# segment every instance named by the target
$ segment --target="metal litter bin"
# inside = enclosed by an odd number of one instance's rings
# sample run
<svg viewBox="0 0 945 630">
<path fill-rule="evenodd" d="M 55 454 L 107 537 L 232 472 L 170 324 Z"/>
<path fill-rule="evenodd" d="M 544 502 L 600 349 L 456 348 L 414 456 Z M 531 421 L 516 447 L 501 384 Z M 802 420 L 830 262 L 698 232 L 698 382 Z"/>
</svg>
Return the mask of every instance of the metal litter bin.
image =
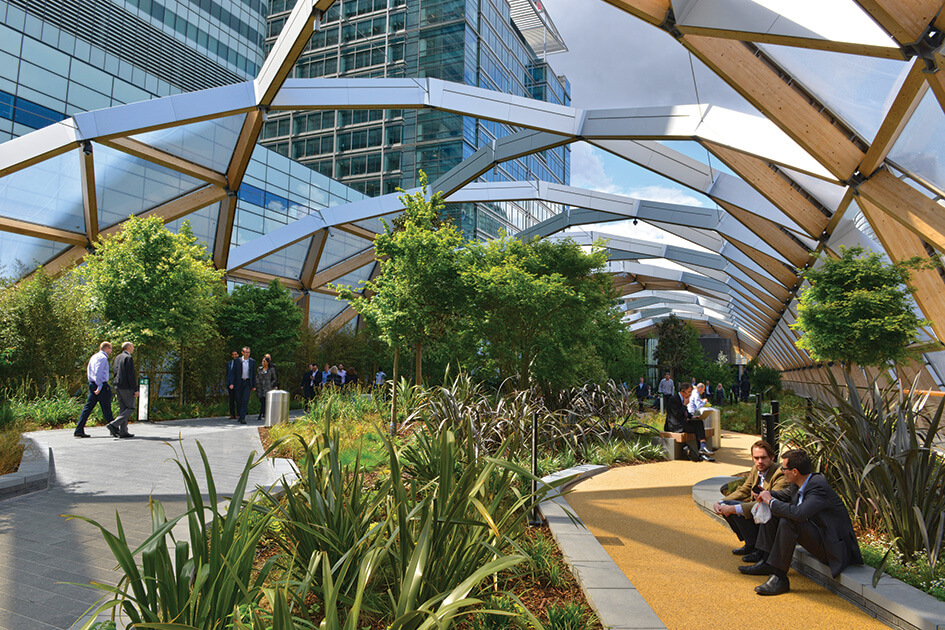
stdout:
<svg viewBox="0 0 945 630">
<path fill-rule="evenodd" d="M 265 426 L 270 427 L 287 421 L 289 413 L 289 392 L 282 390 L 272 390 L 267 393 L 265 415 Z"/>
</svg>

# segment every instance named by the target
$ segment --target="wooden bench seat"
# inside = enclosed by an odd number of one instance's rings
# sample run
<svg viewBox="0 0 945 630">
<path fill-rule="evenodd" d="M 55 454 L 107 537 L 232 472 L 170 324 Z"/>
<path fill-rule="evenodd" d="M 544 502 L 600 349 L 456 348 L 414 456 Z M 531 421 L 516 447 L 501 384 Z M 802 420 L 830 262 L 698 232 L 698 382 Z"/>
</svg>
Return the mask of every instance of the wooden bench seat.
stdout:
<svg viewBox="0 0 945 630">
<path fill-rule="evenodd" d="M 672 461 L 684 458 L 683 445 L 688 442 L 697 440 L 695 434 L 674 432 L 660 432 L 659 437 L 668 459 Z M 714 435 L 714 428 L 705 428 L 705 434 L 707 439 Z"/>
</svg>

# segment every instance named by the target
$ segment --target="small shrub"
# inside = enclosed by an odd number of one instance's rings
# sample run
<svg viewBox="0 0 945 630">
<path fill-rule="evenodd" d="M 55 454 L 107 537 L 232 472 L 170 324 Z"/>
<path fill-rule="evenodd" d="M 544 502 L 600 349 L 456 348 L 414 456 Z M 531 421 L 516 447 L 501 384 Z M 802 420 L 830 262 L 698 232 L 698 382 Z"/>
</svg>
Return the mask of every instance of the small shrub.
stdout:
<svg viewBox="0 0 945 630">
<path fill-rule="evenodd" d="M 546 610 L 547 620 L 547 630 L 584 630 L 591 627 L 593 622 L 591 615 L 587 614 L 581 604 L 575 603 L 566 603 L 562 604 L 550 604 Z"/>
<path fill-rule="evenodd" d="M 493 595 L 484 603 L 488 611 L 480 611 L 473 614 L 470 619 L 470 630 L 505 630 L 509 628 L 518 628 L 523 627 L 521 622 L 518 618 L 518 613 L 515 602 L 508 595 Z"/>
</svg>

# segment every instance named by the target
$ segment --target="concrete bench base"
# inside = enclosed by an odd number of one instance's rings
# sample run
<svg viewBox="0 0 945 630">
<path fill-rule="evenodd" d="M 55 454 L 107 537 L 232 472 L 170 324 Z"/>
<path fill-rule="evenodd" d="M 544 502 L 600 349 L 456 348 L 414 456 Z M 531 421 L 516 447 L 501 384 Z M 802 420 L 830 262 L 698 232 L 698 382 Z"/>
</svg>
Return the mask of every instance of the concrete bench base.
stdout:
<svg viewBox="0 0 945 630">
<path fill-rule="evenodd" d="M 792 568 L 834 593 L 849 601 L 870 615 L 892 627 L 910 630 L 945 630 L 945 603 L 921 591 L 887 575 L 883 576 L 874 589 L 872 585 L 873 568 L 863 565 L 847 567 L 836 580 L 832 577 L 830 569 L 798 545 L 793 556 Z M 727 523 L 711 509 L 715 502 L 721 499 L 720 487 L 736 477 L 721 476 L 707 479 L 693 486 L 692 495 L 696 505 L 727 528 Z"/>
<path fill-rule="evenodd" d="M 697 439 L 694 434 L 673 432 L 660 432 L 657 439 L 662 447 L 666 455 L 668 460 L 673 461 L 686 458 L 683 450 L 683 446 L 686 442 L 693 441 Z M 715 430 L 708 427 L 705 431 L 707 441 L 715 435 Z"/>
</svg>

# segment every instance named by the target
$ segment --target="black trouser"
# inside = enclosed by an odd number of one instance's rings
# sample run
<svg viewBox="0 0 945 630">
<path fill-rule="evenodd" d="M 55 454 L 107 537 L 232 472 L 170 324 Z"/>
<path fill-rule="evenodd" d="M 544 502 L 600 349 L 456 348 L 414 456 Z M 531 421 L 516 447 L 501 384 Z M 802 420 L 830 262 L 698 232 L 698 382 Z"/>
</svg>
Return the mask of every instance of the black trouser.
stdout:
<svg viewBox="0 0 945 630">
<path fill-rule="evenodd" d="M 737 536 L 739 540 L 744 542 L 747 547 L 754 548 L 758 537 L 759 527 L 754 521 L 751 515 L 743 516 L 736 513 L 724 517 L 733 531 Z M 727 505 L 737 505 L 741 502 L 724 500 L 720 503 Z"/>
<path fill-rule="evenodd" d="M 230 417 L 237 417 L 238 406 L 237 387 L 235 383 L 232 388 L 228 388 L 228 394 Z"/>
<path fill-rule="evenodd" d="M 245 417 L 247 412 L 250 396 L 251 388 L 250 379 L 240 379 L 233 389 L 238 390 L 238 414 L 240 422 L 245 423 Z"/>
<path fill-rule="evenodd" d="M 89 392 L 87 400 L 81 412 L 80 417 L 76 425 L 75 434 L 80 434 L 84 433 L 84 427 L 96 404 L 100 405 L 105 422 L 110 424 L 114 420 L 111 407 L 111 390 L 108 383 L 103 383 L 98 394 L 94 394 L 97 385 L 93 382 L 89 382 Z"/>
<path fill-rule="evenodd" d="M 799 522 L 784 518 L 772 517 L 768 522 L 759 526 L 759 532 L 755 546 L 768 554 L 767 563 L 779 570 L 787 571 L 790 567 L 796 545 L 799 544 L 824 564 L 828 564 L 826 550 L 824 544 L 825 536 L 820 527 L 810 520 Z"/>
</svg>

